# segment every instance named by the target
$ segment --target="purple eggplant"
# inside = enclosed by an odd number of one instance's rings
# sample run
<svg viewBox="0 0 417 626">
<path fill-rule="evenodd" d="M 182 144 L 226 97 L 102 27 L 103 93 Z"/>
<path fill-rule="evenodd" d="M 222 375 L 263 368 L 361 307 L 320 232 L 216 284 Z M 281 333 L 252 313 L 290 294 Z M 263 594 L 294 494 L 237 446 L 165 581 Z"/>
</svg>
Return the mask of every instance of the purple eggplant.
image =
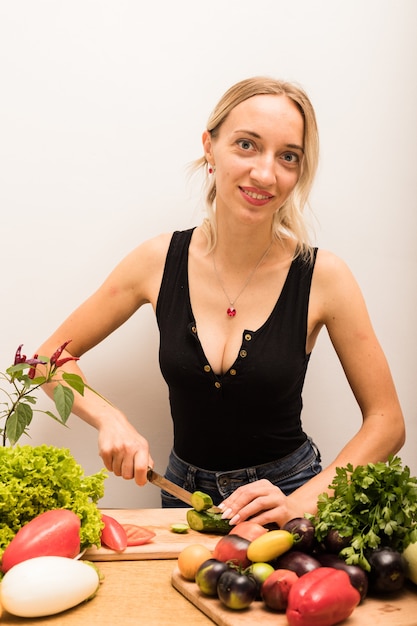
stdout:
<svg viewBox="0 0 417 626">
<path fill-rule="evenodd" d="M 349 565 L 341 558 L 334 554 L 328 553 L 322 553 L 315 556 L 323 567 L 331 567 L 343 570 L 348 574 L 352 585 L 359 591 L 361 597 L 361 601 L 363 601 L 367 595 L 369 582 L 367 573 L 360 567 L 356 565 Z"/>
</svg>

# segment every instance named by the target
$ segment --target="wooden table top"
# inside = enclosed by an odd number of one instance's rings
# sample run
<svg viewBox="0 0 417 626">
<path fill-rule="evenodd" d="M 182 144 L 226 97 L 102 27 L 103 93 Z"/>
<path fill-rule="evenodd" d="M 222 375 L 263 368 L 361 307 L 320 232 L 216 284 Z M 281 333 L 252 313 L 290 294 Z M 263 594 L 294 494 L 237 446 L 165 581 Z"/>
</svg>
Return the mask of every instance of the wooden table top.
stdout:
<svg viewBox="0 0 417 626">
<path fill-rule="evenodd" d="M 172 537 L 169 524 L 179 521 L 185 514 L 186 509 L 150 509 L 130 511 L 107 511 L 121 521 L 133 521 L 153 528 L 156 532 L 155 545 L 151 548 L 122 556 L 115 560 L 112 554 L 107 561 L 100 555 L 96 564 L 105 578 L 93 599 L 65 612 L 52 616 L 30 619 L 13 616 L 0 609 L 1 626 L 17 625 L 24 626 L 78 626 L 86 624 L 99 624 L 103 626 L 136 626 L 141 623 L 150 626 L 211 626 L 215 623 L 220 626 L 230 626 L 261 623 L 266 625 L 287 626 L 285 614 L 275 613 L 266 615 L 259 606 L 251 610 L 251 615 L 235 611 L 224 610 L 216 605 L 217 601 L 211 598 L 206 600 L 198 598 L 195 584 L 178 579 L 176 557 L 181 548 L 191 542 L 197 542 L 204 537 L 201 533 Z M 415 626 L 417 622 L 417 587 L 410 583 L 399 597 L 392 598 L 368 599 L 356 609 L 345 625 L 360 626 Z M 213 536 L 203 539 L 208 543 L 213 541 Z"/>
<path fill-rule="evenodd" d="M 148 626 L 162 626 L 179 624 L 197 626 L 213 626 L 213 622 L 172 587 L 171 576 L 176 561 L 170 560 L 143 560 L 102 562 L 96 563 L 105 578 L 96 596 L 91 600 L 65 612 L 50 617 L 26 619 L 13 616 L 5 612 L 0 616 L 1 626 L 17 625 L 26 626 L 75 626 L 99 624 L 101 626 L 137 626 L 141 624 Z"/>
<path fill-rule="evenodd" d="M 172 586 L 172 575 L 176 567 L 176 561 L 172 559 L 166 560 L 145 560 L 101 562 L 97 564 L 105 579 L 95 597 L 91 600 L 65 612 L 52 616 L 30 619 L 13 616 L 4 611 L 0 618 L 1 626 L 77 626 L 95 624 L 102 626 L 137 626 L 142 623 L 148 626 L 211 626 L 215 623 L 220 624 L 250 624 L 263 623 L 259 618 L 261 609 L 256 610 L 258 619 L 254 621 L 250 619 L 251 615 L 244 615 L 238 611 L 216 611 L 216 600 L 208 598 L 213 620 Z M 372 598 L 362 606 L 358 607 L 345 626 L 360 624 L 362 626 L 414 626 L 417 622 L 417 593 L 407 591 L 405 596 L 394 602 L 386 599 L 377 604 Z M 272 623 L 277 626 L 287 625 L 285 614 L 273 613 L 263 615 L 266 624 Z"/>
</svg>

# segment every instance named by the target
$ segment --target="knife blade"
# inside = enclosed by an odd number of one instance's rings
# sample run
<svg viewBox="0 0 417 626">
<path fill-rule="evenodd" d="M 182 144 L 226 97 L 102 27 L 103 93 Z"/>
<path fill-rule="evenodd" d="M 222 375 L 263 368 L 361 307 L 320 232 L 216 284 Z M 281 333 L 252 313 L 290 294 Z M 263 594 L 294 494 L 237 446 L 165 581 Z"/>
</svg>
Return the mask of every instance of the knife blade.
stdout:
<svg viewBox="0 0 417 626">
<path fill-rule="evenodd" d="M 186 490 L 167 479 L 161 475 L 152 468 L 148 467 L 147 474 L 147 478 L 149 482 L 155 485 L 164 490 L 168 493 L 179 499 L 188 505 L 192 507 L 191 499 L 192 493 Z M 219 508 L 214 506 L 207 510 L 212 513 L 217 513 L 221 512 Z"/>
<path fill-rule="evenodd" d="M 167 479 L 163 476 L 158 473 L 154 470 L 148 466 L 147 474 L 147 478 L 149 482 L 159 487 L 182 501 L 190 506 L 191 506 L 191 493 L 172 482 Z"/>
</svg>

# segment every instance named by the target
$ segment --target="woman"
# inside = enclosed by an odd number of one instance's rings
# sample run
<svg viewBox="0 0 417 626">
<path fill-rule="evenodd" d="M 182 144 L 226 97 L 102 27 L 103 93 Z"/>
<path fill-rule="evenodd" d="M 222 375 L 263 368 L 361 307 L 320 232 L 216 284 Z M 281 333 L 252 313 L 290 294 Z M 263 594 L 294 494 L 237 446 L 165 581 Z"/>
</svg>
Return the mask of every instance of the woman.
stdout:
<svg viewBox="0 0 417 626">
<path fill-rule="evenodd" d="M 174 431 L 174 443 L 166 476 L 191 491 L 199 489 L 210 493 L 232 524 L 250 518 L 261 523 L 283 523 L 291 518 L 315 511 L 318 495 L 329 488 L 337 466 L 383 461 L 402 447 L 405 434 L 402 413 L 387 362 L 374 333 L 361 292 L 347 266 L 333 254 L 310 247 L 303 215 L 318 161 L 318 139 L 314 111 L 306 94 L 295 85 L 259 76 L 236 84 L 225 94 L 213 112 L 202 137 L 204 156 L 195 165 L 206 170 L 209 216 L 202 225 L 188 231 L 162 235 L 140 245 L 117 266 L 97 292 L 81 305 L 37 352 L 48 355 L 70 337 L 69 354 L 81 356 L 121 325 L 142 305 L 150 302 L 156 314 L 161 338 L 160 365 L 169 388 Z M 309 357 L 323 325 L 327 329 L 363 416 L 362 426 L 326 469 L 321 469 L 319 452 L 301 427 L 301 394 Z M 145 485 L 147 467 L 154 464 L 148 444 L 120 411 L 89 392 L 75 401 L 74 412 L 98 430 L 99 452 L 108 471 Z M 162 506 L 184 506 L 164 492 Z M 67 368 L 80 373 L 77 364 L 69 362 Z"/>
</svg>

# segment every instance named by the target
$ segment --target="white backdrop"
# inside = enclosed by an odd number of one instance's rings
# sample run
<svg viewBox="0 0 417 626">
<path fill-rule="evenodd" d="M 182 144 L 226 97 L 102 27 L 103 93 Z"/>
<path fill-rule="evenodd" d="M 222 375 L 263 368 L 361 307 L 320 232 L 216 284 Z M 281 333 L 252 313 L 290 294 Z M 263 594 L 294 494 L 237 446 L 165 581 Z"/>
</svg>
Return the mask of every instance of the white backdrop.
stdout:
<svg viewBox="0 0 417 626">
<path fill-rule="evenodd" d="M 162 231 L 191 227 L 203 218 L 197 192 L 187 184 L 186 164 L 201 155 L 200 138 L 210 111 L 228 86 L 249 75 L 264 74 L 296 81 L 307 90 L 315 106 L 321 133 L 321 164 L 312 200 L 318 246 L 329 248 L 347 261 L 362 286 L 377 333 L 390 363 L 407 422 L 408 440 L 400 455 L 416 475 L 416 380 L 415 371 L 417 287 L 416 158 L 417 132 L 416 41 L 417 3 L 413 0 L 265 0 L 155 1 L 115 0 L 0 0 L 0 174 L 1 246 L 0 370 L 11 364 L 18 343 L 30 355 L 44 339 L 99 284 L 118 261 L 141 241 Z M 157 470 L 164 471 L 172 435 L 166 388 L 158 369 L 156 325 L 150 307 L 145 307 L 103 344 L 82 358 L 81 364 L 91 383 L 124 409 L 134 423 L 151 442 Z M 304 395 L 304 424 L 319 446 L 327 463 L 360 425 L 359 413 L 327 337 L 323 332 L 312 358 Z M 101 467 L 95 431 L 73 416 L 66 430 L 40 414 L 31 428 L 31 439 L 21 443 L 66 445 L 89 474 Z M 159 507 L 159 491 L 150 485 L 140 489 L 132 482 L 109 476 L 102 505 L 112 507 Z M 49 400 L 42 395 L 39 405 L 49 409 Z"/>
</svg>

